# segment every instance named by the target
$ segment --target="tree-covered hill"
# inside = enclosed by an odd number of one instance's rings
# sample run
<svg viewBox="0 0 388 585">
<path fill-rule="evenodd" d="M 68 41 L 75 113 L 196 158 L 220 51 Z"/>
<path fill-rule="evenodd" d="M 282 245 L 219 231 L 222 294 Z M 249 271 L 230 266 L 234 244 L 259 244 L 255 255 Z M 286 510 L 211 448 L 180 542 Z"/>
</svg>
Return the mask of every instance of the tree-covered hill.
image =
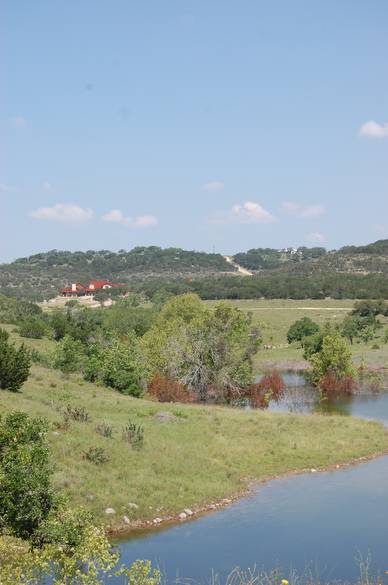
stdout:
<svg viewBox="0 0 388 585">
<path fill-rule="evenodd" d="M 302 247 L 295 249 L 290 248 L 282 250 L 257 248 L 249 250 L 244 253 L 239 253 L 234 256 L 234 261 L 251 271 L 259 273 L 265 270 L 273 270 L 298 274 L 311 274 L 336 272 L 353 274 L 388 273 L 388 240 L 380 240 L 374 243 L 363 246 L 347 246 L 338 250 L 328 251 L 322 247 L 316 247 L 310 248 Z"/>
<path fill-rule="evenodd" d="M 137 247 L 129 251 L 112 252 L 107 250 L 79 252 L 59 251 L 55 250 L 19 259 L 9 264 L 0 265 L 0 294 L 38 301 L 56 296 L 59 288 L 74 282 L 88 283 L 91 279 L 109 279 L 116 283 L 129 284 L 131 288 L 147 291 L 165 286 L 175 291 L 193 290 L 205 298 L 301 298 L 323 298 L 328 295 L 337 298 L 372 298 L 380 296 L 387 297 L 388 253 L 388 240 L 381 240 L 365 246 L 348 246 L 335 251 L 327 251 L 322 247 L 304 247 L 279 250 L 268 248 L 257 248 L 236 254 L 233 258 L 234 262 L 252 272 L 254 276 L 237 277 L 236 268 L 221 255 L 202 252 L 188 251 L 177 248 Z"/>
<path fill-rule="evenodd" d="M 121 250 L 117 253 L 106 250 L 81 252 L 74 252 L 53 250 L 18 259 L 11 263 L 0 265 L 0 293 L 19 297 L 39 300 L 56 296 L 58 289 L 73 282 L 83 282 L 87 284 L 91 279 L 109 279 L 124 284 L 138 278 L 161 277 L 185 277 L 218 274 L 225 272 L 234 272 L 235 268 L 219 254 L 183 250 L 179 248 L 168 248 L 164 249 L 154 246 L 148 247 L 137 247 L 129 251 Z"/>
</svg>

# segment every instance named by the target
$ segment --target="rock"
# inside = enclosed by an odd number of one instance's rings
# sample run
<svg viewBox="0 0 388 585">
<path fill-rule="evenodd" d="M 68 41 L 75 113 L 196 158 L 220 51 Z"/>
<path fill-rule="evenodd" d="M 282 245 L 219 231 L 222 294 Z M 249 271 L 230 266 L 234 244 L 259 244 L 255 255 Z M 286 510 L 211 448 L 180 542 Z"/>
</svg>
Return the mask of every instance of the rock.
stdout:
<svg viewBox="0 0 388 585">
<path fill-rule="evenodd" d="M 339 469 L 340 467 L 341 466 L 337 464 L 336 467 L 336 469 Z"/>
<path fill-rule="evenodd" d="M 312 468 L 311 471 L 311 473 L 315 473 L 318 471 L 314 468 Z"/>
<path fill-rule="evenodd" d="M 153 522 L 155 524 L 160 524 L 162 521 L 162 519 L 158 517 L 154 519 Z"/>
<path fill-rule="evenodd" d="M 60 433 L 57 431 L 53 431 L 52 434 L 56 436 L 58 436 Z"/>
<path fill-rule="evenodd" d="M 216 509 L 216 505 L 214 504 L 210 504 L 208 507 L 208 508 L 213 510 Z"/>
<path fill-rule="evenodd" d="M 184 512 L 187 516 L 191 516 L 193 515 L 193 511 L 190 509 L 186 508 L 185 510 L 184 508 Z"/>
<path fill-rule="evenodd" d="M 115 509 L 114 509 L 110 507 L 109 507 L 105 509 L 105 514 L 111 515 L 116 513 Z"/>
<path fill-rule="evenodd" d="M 174 422 L 180 420 L 176 416 L 168 412 L 159 412 L 155 414 L 155 417 L 159 422 L 164 423 Z"/>
<path fill-rule="evenodd" d="M 227 505 L 225 504 L 229 504 L 233 501 L 230 499 L 229 499 L 226 498 L 222 500 L 221 503 Z"/>
<path fill-rule="evenodd" d="M 88 494 L 85 496 L 86 500 L 91 501 L 93 501 L 95 498 L 95 496 L 90 494 Z"/>
<path fill-rule="evenodd" d="M 187 514 L 185 512 L 181 512 L 178 517 L 179 517 L 180 520 L 185 520 L 187 518 Z"/>
<path fill-rule="evenodd" d="M 128 525 L 129 523 L 130 525 L 130 519 L 126 516 L 124 515 L 122 518 L 123 522 Z"/>
<path fill-rule="evenodd" d="M 136 511 L 139 507 L 136 503 L 130 502 L 128 504 L 128 508 L 136 509 Z"/>
</svg>

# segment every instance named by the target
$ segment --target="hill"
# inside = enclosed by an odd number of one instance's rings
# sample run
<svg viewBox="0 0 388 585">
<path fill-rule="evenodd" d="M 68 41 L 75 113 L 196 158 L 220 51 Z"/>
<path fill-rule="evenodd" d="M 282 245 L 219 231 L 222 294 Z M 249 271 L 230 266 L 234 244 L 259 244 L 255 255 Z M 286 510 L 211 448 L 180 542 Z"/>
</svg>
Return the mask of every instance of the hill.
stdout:
<svg viewBox="0 0 388 585">
<path fill-rule="evenodd" d="M 204 298 L 323 298 L 363 298 L 388 297 L 388 240 L 380 240 L 364 246 L 347 246 L 338 250 L 328 251 L 324 247 L 275 249 L 269 248 L 257 248 L 238 253 L 231 257 L 194 251 L 187 251 L 179 248 L 137 247 L 129 251 L 112 252 L 107 250 L 79 252 L 60 251 L 54 250 L 19 259 L 9 264 L 0 265 L 0 294 L 38 301 L 55 297 L 59 288 L 77 281 L 87 283 L 93 279 L 107 279 L 129 285 L 134 289 L 146 292 L 150 295 L 161 287 L 166 288 L 175 293 L 192 291 L 197 292 Z"/>
<path fill-rule="evenodd" d="M 289 248 L 282 250 L 257 248 L 249 250 L 245 253 L 237 253 L 233 260 L 245 268 L 254 272 L 261 272 L 265 270 L 277 270 L 288 272 L 308 274 L 327 273 L 335 272 L 353 274 L 388 273 L 388 240 L 380 240 L 364 246 L 346 246 L 338 250 L 328 251 L 322 247 L 307 248 L 303 247 L 296 249 Z"/>
<path fill-rule="evenodd" d="M 108 279 L 128 283 L 135 279 L 142 279 L 159 277 L 170 278 L 200 276 L 235 272 L 235 268 L 221 255 L 194 251 L 186 251 L 179 248 L 168 248 L 164 249 L 155 246 L 137 247 L 129 251 L 121 250 L 117 253 L 106 250 L 80 252 L 74 252 L 53 250 L 18 259 L 11 263 L 0 265 L 0 293 L 18 297 L 39 300 L 47 299 L 57 295 L 58 289 L 72 282 L 87 282 L 93 279 Z"/>
</svg>

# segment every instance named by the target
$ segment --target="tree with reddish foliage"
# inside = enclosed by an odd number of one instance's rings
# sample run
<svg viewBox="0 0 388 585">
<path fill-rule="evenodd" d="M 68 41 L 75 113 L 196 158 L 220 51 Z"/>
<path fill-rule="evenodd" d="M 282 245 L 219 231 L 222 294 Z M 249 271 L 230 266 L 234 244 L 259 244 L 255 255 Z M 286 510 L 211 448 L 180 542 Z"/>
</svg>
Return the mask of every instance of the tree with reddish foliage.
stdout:
<svg viewBox="0 0 388 585">
<path fill-rule="evenodd" d="M 183 385 L 177 381 L 168 378 L 157 373 L 153 378 L 148 387 L 147 394 L 151 397 L 155 398 L 160 402 L 175 402 L 188 403 L 194 401 L 194 394 Z"/>
<path fill-rule="evenodd" d="M 259 383 L 250 385 L 247 392 L 247 396 L 249 399 L 251 406 L 255 408 L 264 408 L 268 407 L 269 401 L 272 400 L 279 401 L 282 397 L 286 388 L 286 385 L 282 377 L 276 370 L 268 373 L 263 376 Z"/>
</svg>

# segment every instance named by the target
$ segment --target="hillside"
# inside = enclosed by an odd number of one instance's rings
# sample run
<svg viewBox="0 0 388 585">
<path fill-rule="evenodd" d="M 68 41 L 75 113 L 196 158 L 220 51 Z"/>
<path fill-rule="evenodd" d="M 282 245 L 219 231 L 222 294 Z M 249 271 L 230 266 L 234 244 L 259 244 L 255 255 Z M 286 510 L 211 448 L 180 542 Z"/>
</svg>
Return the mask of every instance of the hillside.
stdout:
<svg viewBox="0 0 388 585">
<path fill-rule="evenodd" d="M 107 279 L 124 284 L 128 283 L 132 288 L 150 293 L 162 287 L 168 287 L 171 292 L 197 291 L 204 298 L 323 298 L 327 296 L 335 298 L 360 298 L 387 297 L 388 251 L 388 240 L 381 240 L 364 246 L 348 246 L 332 251 L 319 247 L 276 250 L 271 248 L 258 248 L 238 253 L 231 257 L 176 248 L 138 247 L 128 251 L 111 252 L 106 250 L 79 252 L 60 251 L 54 250 L 19 259 L 9 264 L 0 265 L 0 294 L 4 294 L 38 301 L 55 297 L 59 288 L 77 281 L 86 283 L 93 279 Z"/>
<path fill-rule="evenodd" d="M 53 250 L 28 257 L 20 258 L 9 264 L 0 265 L 0 293 L 18 297 L 39 300 L 47 299 L 57 295 L 58 289 L 72 282 L 87 282 L 93 279 L 110 279 L 124 284 L 133 280 L 158 277 L 169 278 L 200 276 L 235 272 L 235 268 L 220 255 L 194 251 L 187 251 L 177 248 L 162 249 L 155 246 L 137 247 L 129 251 L 122 250 L 117 253 L 105 250 L 96 251 L 74 252 Z"/>
<path fill-rule="evenodd" d="M 328 273 L 335 272 L 353 274 L 388 273 L 388 240 L 381 240 L 364 246 L 347 246 L 337 250 L 329 251 L 321 247 L 308 248 L 302 247 L 295 249 L 288 248 L 284 250 L 268 249 L 259 248 L 250 250 L 245 253 L 239 253 L 234 256 L 234 260 L 243 267 L 254 272 L 261 272 L 265 270 L 271 270 L 307 274 Z"/>
</svg>

